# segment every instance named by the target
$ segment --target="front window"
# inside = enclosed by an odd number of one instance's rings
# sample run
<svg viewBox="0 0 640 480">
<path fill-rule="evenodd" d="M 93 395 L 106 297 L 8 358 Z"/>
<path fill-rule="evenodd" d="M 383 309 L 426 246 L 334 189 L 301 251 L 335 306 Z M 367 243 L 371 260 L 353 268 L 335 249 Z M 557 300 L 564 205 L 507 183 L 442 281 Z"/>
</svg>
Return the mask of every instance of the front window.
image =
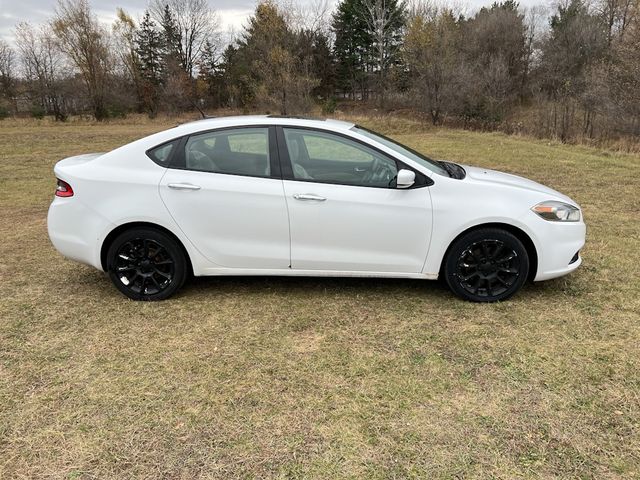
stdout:
<svg viewBox="0 0 640 480">
<path fill-rule="evenodd" d="M 319 131 L 291 128 L 284 128 L 284 134 L 293 172 L 293 177 L 297 180 L 360 186 L 388 188 L 392 186 L 397 174 L 397 166 L 394 160 L 364 145 L 341 136 Z"/>
<path fill-rule="evenodd" d="M 427 168 L 431 171 L 447 177 L 450 176 L 445 169 L 437 162 L 411 149 L 388 138 L 359 126 L 354 126 L 350 130 L 367 137 L 387 147 Z"/>
</svg>

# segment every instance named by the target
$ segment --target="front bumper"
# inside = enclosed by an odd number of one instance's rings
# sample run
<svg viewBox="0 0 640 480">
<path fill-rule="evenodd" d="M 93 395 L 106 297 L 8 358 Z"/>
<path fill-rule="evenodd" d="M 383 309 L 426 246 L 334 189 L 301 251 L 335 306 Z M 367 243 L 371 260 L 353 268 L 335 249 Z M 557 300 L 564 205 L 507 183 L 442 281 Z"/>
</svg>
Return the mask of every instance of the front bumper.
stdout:
<svg viewBox="0 0 640 480">
<path fill-rule="evenodd" d="M 586 233 L 586 226 L 583 221 L 577 222 L 552 222 L 540 219 L 535 229 L 537 240 L 538 264 L 537 273 L 533 281 L 541 281 L 563 276 L 577 269 L 582 264 L 582 259 L 579 254 L 585 243 Z"/>
</svg>

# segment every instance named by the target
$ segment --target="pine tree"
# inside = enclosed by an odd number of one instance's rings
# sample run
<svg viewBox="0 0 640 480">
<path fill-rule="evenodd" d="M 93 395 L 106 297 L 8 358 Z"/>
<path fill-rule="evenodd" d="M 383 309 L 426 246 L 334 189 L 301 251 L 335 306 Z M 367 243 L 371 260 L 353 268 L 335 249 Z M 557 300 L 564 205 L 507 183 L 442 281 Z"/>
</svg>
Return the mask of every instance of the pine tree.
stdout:
<svg viewBox="0 0 640 480">
<path fill-rule="evenodd" d="M 199 64 L 199 69 L 198 76 L 199 84 L 204 85 L 205 89 L 205 93 L 213 102 L 215 107 L 222 106 L 223 94 L 222 90 L 224 85 L 220 63 L 213 44 L 208 39 L 204 45 Z"/>
<path fill-rule="evenodd" d="M 337 72 L 343 91 L 348 91 L 353 99 L 358 96 L 367 100 L 370 88 L 370 77 L 376 77 L 378 96 L 383 104 L 387 73 L 400 59 L 400 49 L 406 16 L 406 6 L 404 1 L 392 0 L 344 0 L 339 5 L 333 20 L 333 28 L 335 35 L 334 53 L 337 60 Z"/>
<path fill-rule="evenodd" d="M 337 85 L 343 92 L 347 92 L 354 99 L 359 95 L 364 99 L 367 95 L 368 90 L 367 81 L 367 52 L 372 42 L 366 23 L 360 14 L 363 0 L 343 0 L 339 5 L 333 18 L 332 27 L 335 34 L 334 51 L 336 62 Z"/>
<path fill-rule="evenodd" d="M 136 49 L 140 64 L 140 70 L 142 79 L 143 99 L 144 106 L 151 117 L 157 115 L 160 88 L 163 84 L 166 72 L 165 65 L 165 51 L 163 38 L 147 11 L 144 15 L 139 28 L 136 33 L 135 41 Z"/>
<path fill-rule="evenodd" d="M 161 23 L 161 27 L 163 34 L 163 38 L 167 55 L 177 62 L 182 64 L 182 68 L 186 68 L 182 61 L 182 40 L 178 26 L 171 9 L 167 3 L 164 8 Z"/>
</svg>

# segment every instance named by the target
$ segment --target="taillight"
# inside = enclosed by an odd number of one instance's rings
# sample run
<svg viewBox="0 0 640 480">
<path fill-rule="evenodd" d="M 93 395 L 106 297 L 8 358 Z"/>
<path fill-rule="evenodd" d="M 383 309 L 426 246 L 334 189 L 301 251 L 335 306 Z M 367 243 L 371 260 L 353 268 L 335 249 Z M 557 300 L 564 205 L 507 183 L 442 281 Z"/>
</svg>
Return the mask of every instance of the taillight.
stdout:
<svg viewBox="0 0 640 480">
<path fill-rule="evenodd" d="M 59 179 L 57 179 L 57 185 L 55 195 L 59 197 L 70 197 L 74 195 L 74 193 L 72 187 L 67 183 Z"/>
</svg>

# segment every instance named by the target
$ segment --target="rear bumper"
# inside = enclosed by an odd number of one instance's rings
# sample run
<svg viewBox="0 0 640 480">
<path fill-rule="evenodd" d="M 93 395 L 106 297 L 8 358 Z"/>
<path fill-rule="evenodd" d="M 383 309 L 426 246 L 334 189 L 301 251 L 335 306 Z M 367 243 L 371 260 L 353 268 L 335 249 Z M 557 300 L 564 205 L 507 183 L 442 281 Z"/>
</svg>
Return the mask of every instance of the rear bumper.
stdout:
<svg viewBox="0 0 640 480">
<path fill-rule="evenodd" d="M 86 206 L 75 197 L 63 198 L 56 197 L 49 208 L 47 223 L 49 237 L 56 250 L 66 257 L 76 261 L 90 265 L 101 270 L 100 247 L 103 233 L 116 227 L 106 219 Z"/>
<path fill-rule="evenodd" d="M 582 221 L 573 223 L 550 222 L 540 219 L 543 223 L 535 230 L 538 235 L 538 268 L 534 281 L 542 281 L 562 276 L 572 272 L 581 265 L 582 260 L 578 252 L 584 247 L 586 235 L 586 226 Z"/>
</svg>

